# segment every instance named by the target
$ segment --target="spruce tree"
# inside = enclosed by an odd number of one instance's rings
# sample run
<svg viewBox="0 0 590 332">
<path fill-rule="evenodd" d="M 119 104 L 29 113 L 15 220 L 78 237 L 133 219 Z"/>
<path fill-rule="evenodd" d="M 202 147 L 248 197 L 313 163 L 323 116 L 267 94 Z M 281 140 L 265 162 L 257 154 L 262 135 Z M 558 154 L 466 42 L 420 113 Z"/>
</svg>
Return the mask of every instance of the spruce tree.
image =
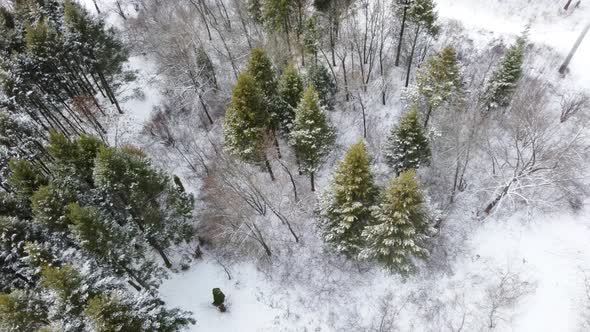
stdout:
<svg viewBox="0 0 590 332">
<path fill-rule="evenodd" d="M 259 47 L 252 49 L 248 62 L 247 71 L 252 77 L 262 92 L 265 111 L 270 115 L 268 126 L 272 135 L 279 159 L 282 156 L 277 138 L 277 132 L 281 126 L 281 121 L 289 116 L 289 114 L 282 114 L 283 109 L 280 106 L 280 101 L 277 95 L 277 90 L 278 86 L 271 60 L 263 49 Z"/>
<path fill-rule="evenodd" d="M 438 109 L 444 102 L 451 102 L 455 99 L 461 97 L 462 82 L 457 61 L 455 50 L 451 47 L 447 47 L 440 51 L 427 60 L 426 64 L 418 71 L 417 78 L 417 84 L 419 93 L 425 98 L 428 109 L 425 117 L 424 128 L 428 124 L 432 111 Z"/>
<path fill-rule="evenodd" d="M 31 292 L 20 290 L 16 290 L 10 293 L 0 293 L 0 331 L 39 331 L 43 327 L 47 325 L 47 310 L 44 302 Z"/>
<path fill-rule="evenodd" d="M 266 153 L 270 134 L 269 130 L 271 118 L 265 106 L 265 101 L 263 93 L 253 77 L 248 72 L 244 72 L 239 76 L 236 84 L 233 89 L 231 102 L 226 111 L 224 126 L 224 143 L 226 151 L 231 155 L 247 162 L 257 163 L 264 162 L 273 180 L 274 176 L 268 159 Z"/>
<path fill-rule="evenodd" d="M 399 177 L 393 178 L 380 196 L 378 205 L 372 210 L 373 222 L 363 230 L 362 235 L 367 247 L 360 253 L 360 258 L 374 259 L 386 266 L 389 270 L 405 274 L 412 272 L 415 268 L 414 259 L 418 257 L 425 257 L 429 253 L 425 245 L 431 233 L 431 228 L 424 204 L 424 199 L 414 170 L 408 170 L 401 173 Z"/>
<path fill-rule="evenodd" d="M 371 223 L 371 208 L 375 203 L 378 192 L 371 173 L 369 163 L 369 157 L 363 142 L 358 142 L 350 147 L 344 158 L 339 164 L 333 178 L 330 189 L 322 196 L 319 213 L 321 234 L 325 242 L 334 247 L 336 251 L 350 257 L 355 257 L 363 246 L 363 242 L 361 234 L 364 227 Z"/>
<path fill-rule="evenodd" d="M 411 70 L 418 39 L 422 31 L 426 31 L 427 34 L 431 36 L 437 36 L 439 29 L 436 23 L 438 16 L 435 10 L 435 4 L 433 0 L 413 0 L 407 8 L 407 20 L 413 24 L 415 31 L 407 66 L 405 87 L 408 87 L 410 79 Z"/>
<path fill-rule="evenodd" d="M 519 37 L 514 45 L 510 47 L 501 62 L 498 69 L 492 75 L 487 84 L 484 96 L 485 110 L 488 111 L 502 107 L 507 107 L 510 103 L 513 94 L 519 81 L 522 76 L 522 69 L 524 58 L 525 49 L 527 41 L 526 31 L 524 35 Z"/>
<path fill-rule="evenodd" d="M 309 66 L 306 78 L 307 79 L 307 83 L 313 85 L 317 92 L 320 100 L 321 106 L 325 107 L 329 110 L 334 110 L 334 98 L 337 90 L 336 85 L 333 78 L 326 67 L 320 64 L 314 64 Z"/>
<path fill-rule="evenodd" d="M 281 102 L 280 105 L 281 109 L 278 113 L 279 117 L 279 122 L 284 133 L 289 133 L 291 130 L 295 116 L 295 112 L 302 97 L 304 88 L 303 85 L 303 81 L 297 69 L 293 64 L 289 64 L 284 70 L 278 82 L 278 94 Z"/>
<path fill-rule="evenodd" d="M 397 175 L 408 169 L 416 169 L 429 163 L 431 154 L 428 140 L 418 119 L 417 106 L 412 106 L 402 117 L 399 123 L 393 127 L 387 141 L 386 151 L 385 156 L 388 163 Z"/>
<path fill-rule="evenodd" d="M 310 175 L 311 186 L 311 190 L 315 192 L 315 183 L 314 179 L 315 173 L 323 162 L 335 140 L 335 135 L 319 105 L 318 96 L 313 86 L 308 86 L 305 91 L 302 99 L 297 109 L 293 126 L 293 129 L 290 134 L 290 143 L 294 149 L 296 155 L 301 167 L 302 171 Z"/>
</svg>

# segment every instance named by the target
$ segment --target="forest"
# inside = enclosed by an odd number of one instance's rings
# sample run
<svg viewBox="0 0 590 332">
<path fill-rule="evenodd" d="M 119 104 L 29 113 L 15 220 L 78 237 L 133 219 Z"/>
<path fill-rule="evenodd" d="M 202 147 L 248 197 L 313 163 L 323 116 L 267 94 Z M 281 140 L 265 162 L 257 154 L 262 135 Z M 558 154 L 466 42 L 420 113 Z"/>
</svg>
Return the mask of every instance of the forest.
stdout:
<svg viewBox="0 0 590 332">
<path fill-rule="evenodd" d="M 588 190 L 590 85 L 587 28 L 590 6 L 586 1 L 537 1 L 363 0 L 0 0 L 0 331 L 424 331 L 583 331 L 590 328 L 590 270 Z M 550 325 L 552 303 L 559 307 Z"/>
</svg>

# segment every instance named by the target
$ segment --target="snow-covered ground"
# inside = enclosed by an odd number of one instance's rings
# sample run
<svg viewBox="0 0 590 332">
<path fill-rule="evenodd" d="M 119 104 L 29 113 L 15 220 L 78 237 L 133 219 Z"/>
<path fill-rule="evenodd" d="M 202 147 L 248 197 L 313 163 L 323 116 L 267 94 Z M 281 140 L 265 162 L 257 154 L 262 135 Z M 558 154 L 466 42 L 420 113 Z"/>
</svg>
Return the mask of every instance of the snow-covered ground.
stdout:
<svg viewBox="0 0 590 332">
<path fill-rule="evenodd" d="M 486 276 L 495 269 L 519 271 L 537 289 L 511 310 L 516 314 L 502 316 L 507 321 L 495 330 L 501 331 L 578 331 L 586 293 L 584 281 L 585 273 L 590 273 L 590 209 L 586 208 L 577 214 L 554 214 L 532 218 L 520 214 L 507 220 L 488 219 L 471 236 L 465 253 L 453 263 L 454 276 L 442 278 L 441 284 L 451 285 L 453 280 L 467 290 L 478 287 L 475 283 L 460 283 L 470 275 Z M 268 279 L 251 264 L 246 263 L 231 267 L 231 281 L 221 266 L 212 259 L 206 257 L 187 271 L 173 275 L 161 288 L 164 300 L 170 305 L 193 311 L 197 322 L 193 331 L 328 331 L 337 330 L 329 321 L 343 321 L 351 317 L 327 317 L 333 314 L 349 312 L 333 308 L 346 303 L 334 303 L 326 308 L 308 307 L 299 299 L 307 293 L 298 290 L 306 285 L 293 285 L 293 291 L 281 293 L 281 306 L 272 299 L 278 285 Z M 562 13 L 555 1 L 543 0 L 437 0 L 440 18 L 457 20 L 467 27 L 474 39 L 490 39 L 494 37 L 514 38 L 530 23 L 530 39 L 533 43 L 549 46 L 565 57 L 585 24 L 590 20 L 590 2 L 585 0 L 573 13 Z M 132 123 L 140 125 L 159 101 L 158 89 L 147 84 L 153 74 L 147 61 L 138 56 L 131 60 L 131 67 L 142 71 L 140 79 L 147 97 L 142 101 L 132 100 L 123 106 L 131 113 Z M 562 79 L 555 68 L 553 80 L 556 84 L 590 89 L 590 35 L 580 48 L 570 66 L 571 73 Z M 369 298 L 384 289 L 400 287 L 420 288 L 420 280 L 412 280 L 405 284 L 397 278 L 378 273 L 366 276 L 367 280 L 349 293 L 351 300 Z M 228 297 L 229 312 L 221 315 L 210 304 L 213 287 L 220 287 Z M 401 330 L 421 330 L 420 324 L 407 317 L 400 319 Z M 362 308 L 365 303 L 357 303 L 361 317 L 366 314 Z M 376 309 L 366 302 L 368 312 Z M 336 302 L 344 297 L 335 297 Z"/>
</svg>

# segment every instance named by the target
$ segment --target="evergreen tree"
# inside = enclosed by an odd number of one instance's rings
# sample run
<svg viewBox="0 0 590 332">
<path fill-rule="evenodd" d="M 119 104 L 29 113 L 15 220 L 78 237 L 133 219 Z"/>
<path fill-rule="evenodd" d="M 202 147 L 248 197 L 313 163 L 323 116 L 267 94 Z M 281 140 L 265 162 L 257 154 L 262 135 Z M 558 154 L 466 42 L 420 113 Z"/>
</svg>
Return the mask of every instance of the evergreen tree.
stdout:
<svg viewBox="0 0 590 332">
<path fill-rule="evenodd" d="M 85 310 L 85 315 L 89 317 L 94 331 L 100 332 L 123 331 L 158 332 L 173 332 L 183 330 L 190 324 L 195 324 L 194 320 L 188 317 L 187 313 L 176 309 L 169 310 L 165 308 L 160 300 L 147 297 L 133 298 L 128 296 L 124 297 L 117 293 L 101 294 L 90 299 Z"/>
<path fill-rule="evenodd" d="M 452 47 L 445 47 L 442 51 L 437 53 L 427 60 L 426 64 L 418 71 L 417 78 L 417 84 L 419 92 L 426 100 L 428 109 L 426 114 L 424 128 L 428 124 L 432 111 L 436 109 L 446 102 L 452 102 L 452 100 L 461 97 L 462 82 L 460 74 L 455 51 Z"/>
<path fill-rule="evenodd" d="M 289 52 L 291 52 L 290 38 L 291 24 L 290 19 L 293 14 L 294 8 L 293 0 L 264 0 L 262 13 L 264 22 L 267 28 L 271 32 L 276 31 L 280 31 L 286 34 L 286 40 L 289 48 Z"/>
<path fill-rule="evenodd" d="M 320 100 L 321 106 L 325 107 L 329 110 L 334 110 L 334 98 L 337 90 L 336 88 L 336 84 L 333 78 L 326 67 L 320 64 L 315 64 L 310 66 L 309 66 L 307 74 L 307 83 L 313 85 L 318 94 Z"/>
<path fill-rule="evenodd" d="M 226 111 L 224 127 L 224 139 L 225 149 L 232 155 L 244 161 L 258 163 L 264 161 L 271 176 L 274 179 L 266 153 L 267 144 L 269 140 L 269 129 L 271 121 L 270 115 L 267 111 L 263 93 L 256 82 L 253 76 L 246 71 L 239 76 L 236 84 L 233 89 L 231 102 Z"/>
<path fill-rule="evenodd" d="M 281 101 L 280 105 L 281 109 L 278 113 L 280 116 L 280 122 L 282 130 L 286 133 L 289 133 L 292 127 L 295 116 L 295 112 L 302 97 L 304 88 L 302 79 L 297 69 L 293 64 L 289 64 L 284 70 L 278 82 L 278 94 Z"/>
<path fill-rule="evenodd" d="M 303 171 L 310 175 L 311 185 L 311 190 L 315 191 L 314 175 L 323 162 L 335 140 L 335 135 L 334 131 L 329 125 L 324 114 L 319 106 L 318 96 L 313 86 L 308 86 L 305 91 L 302 99 L 297 109 L 292 132 L 290 134 L 290 142 L 294 149 L 299 162 Z"/>
<path fill-rule="evenodd" d="M 16 290 L 10 293 L 0 293 L 0 331 L 12 331 L 16 332 L 23 331 L 38 331 L 47 324 L 47 310 L 43 301 L 30 292 L 20 290 Z"/>
<path fill-rule="evenodd" d="M 488 111 L 501 107 L 507 107 L 510 103 L 513 94 L 519 81 L 522 76 L 522 69 L 524 58 L 525 49 L 527 41 L 526 31 L 523 36 L 519 37 L 514 45 L 509 48 L 498 68 L 492 75 L 486 86 L 486 90 L 484 94 L 485 110 Z"/>
<path fill-rule="evenodd" d="M 305 54 L 309 54 L 313 56 L 313 63 L 317 65 L 317 56 L 320 44 L 321 37 L 316 16 L 311 16 L 305 20 L 303 30 L 303 50 Z"/>
<path fill-rule="evenodd" d="M 439 29 L 436 23 L 438 16 L 435 10 L 435 4 L 433 0 L 414 0 L 407 6 L 407 20 L 413 24 L 415 28 L 414 38 L 412 44 L 410 54 L 408 60 L 408 64 L 406 74 L 406 81 L 405 86 L 408 87 L 410 78 L 411 69 L 417 44 L 421 31 L 425 30 L 428 35 L 435 36 L 438 34 Z"/>
<path fill-rule="evenodd" d="M 258 47 L 252 49 L 248 60 L 247 71 L 252 77 L 261 90 L 268 103 L 270 103 L 272 98 L 276 95 L 277 89 L 277 84 L 272 62 L 266 53 L 263 48 Z"/>
<path fill-rule="evenodd" d="M 363 142 L 358 142 L 350 147 L 344 158 L 339 164 L 332 181 L 331 187 L 324 195 L 320 203 L 320 225 L 322 236 L 326 242 L 335 248 L 335 250 L 350 257 L 356 256 L 363 245 L 361 234 L 364 227 L 371 222 L 371 208 L 375 203 L 377 192 L 369 165 L 369 157 Z"/>
<path fill-rule="evenodd" d="M 104 194 L 109 202 L 117 204 L 121 211 L 127 210 L 130 214 L 126 216 L 126 220 L 133 222 L 143 234 L 150 245 L 159 253 L 167 267 L 172 266 L 164 251 L 173 244 L 179 244 L 192 238 L 193 234 L 192 219 L 193 197 L 176 189 L 171 178 L 161 171 L 154 168 L 149 160 L 141 155 L 111 148 L 102 147 L 96 156 L 93 180 L 98 190 Z"/>
<path fill-rule="evenodd" d="M 247 0 L 247 8 L 250 15 L 250 16 L 254 22 L 258 24 L 263 24 L 262 5 L 261 0 Z"/>
<path fill-rule="evenodd" d="M 397 125 L 393 127 L 387 142 L 385 158 L 386 157 L 388 163 L 397 175 L 404 171 L 410 169 L 416 169 L 424 165 L 428 165 L 430 158 L 430 149 L 428 140 L 423 131 L 422 127 L 419 123 L 416 105 L 412 106 L 410 110 L 404 114 Z"/>
<path fill-rule="evenodd" d="M 420 187 L 413 170 L 408 170 L 401 173 L 399 177 L 393 178 L 379 199 L 379 203 L 372 211 L 374 222 L 363 230 L 362 235 L 366 242 L 366 247 L 360 254 L 360 258 L 375 259 L 391 270 L 407 275 L 415 269 L 414 257 L 426 257 L 429 253 L 424 244 L 431 234 L 431 230 Z"/>
</svg>

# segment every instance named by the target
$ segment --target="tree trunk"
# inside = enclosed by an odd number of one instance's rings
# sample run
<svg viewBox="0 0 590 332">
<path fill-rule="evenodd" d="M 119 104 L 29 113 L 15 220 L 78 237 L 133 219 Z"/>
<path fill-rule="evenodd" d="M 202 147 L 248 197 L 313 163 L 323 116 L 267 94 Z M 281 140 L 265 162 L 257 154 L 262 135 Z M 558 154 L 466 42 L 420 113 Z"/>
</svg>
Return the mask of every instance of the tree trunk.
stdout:
<svg viewBox="0 0 590 332">
<path fill-rule="evenodd" d="M 412 64 L 416 45 L 420 29 L 420 25 L 418 25 L 416 31 L 412 45 L 410 56 L 408 60 L 408 64 L 406 78 L 405 87 L 408 87 L 409 85 L 411 69 Z"/>
<path fill-rule="evenodd" d="M 311 172 L 310 173 L 310 177 L 311 191 L 314 192 L 315 192 L 315 175 L 313 171 Z"/>
<path fill-rule="evenodd" d="M 565 10 L 567 11 L 573 0 L 568 0 L 565 6 L 564 5 L 564 10 Z"/>
<path fill-rule="evenodd" d="M 427 128 L 433 107 L 430 105 L 428 105 L 428 110 L 426 115 L 424 124 L 424 128 Z"/>
<path fill-rule="evenodd" d="M 274 182 L 275 181 L 275 177 L 271 166 L 270 162 L 266 156 L 265 157 L 265 165 L 270 176 L 272 181 Z"/>
<path fill-rule="evenodd" d="M 566 74 L 565 73 L 570 62 L 574 55 L 578 49 L 582 41 L 583 40 L 590 29 L 590 21 L 585 27 L 580 36 L 579 36 L 572 49 L 559 69 L 559 73 L 564 74 Z"/>
<path fill-rule="evenodd" d="M 398 67 L 400 61 L 401 51 L 405 29 L 407 12 L 408 7 L 404 6 L 403 14 L 402 18 L 402 22 L 399 39 L 397 49 L 396 55 L 395 66 Z"/>
</svg>

